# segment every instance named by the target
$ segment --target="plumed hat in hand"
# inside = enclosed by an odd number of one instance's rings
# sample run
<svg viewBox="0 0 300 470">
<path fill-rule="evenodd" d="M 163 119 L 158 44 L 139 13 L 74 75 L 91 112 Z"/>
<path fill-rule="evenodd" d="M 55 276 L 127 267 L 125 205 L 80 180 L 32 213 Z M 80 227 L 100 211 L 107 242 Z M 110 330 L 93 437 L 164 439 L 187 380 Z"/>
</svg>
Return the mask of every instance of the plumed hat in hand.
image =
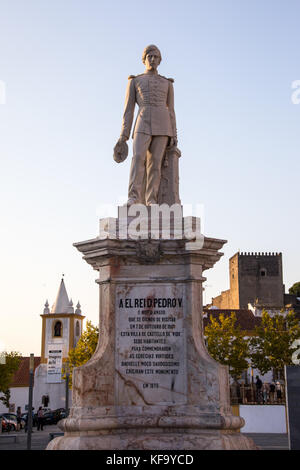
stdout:
<svg viewBox="0 0 300 470">
<path fill-rule="evenodd" d="M 119 163 L 123 162 L 127 157 L 128 155 L 128 146 L 126 142 L 117 142 L 117 143 L 114 148 L 114 152 L 113 157 L 116 162 Z"/>
</svg>

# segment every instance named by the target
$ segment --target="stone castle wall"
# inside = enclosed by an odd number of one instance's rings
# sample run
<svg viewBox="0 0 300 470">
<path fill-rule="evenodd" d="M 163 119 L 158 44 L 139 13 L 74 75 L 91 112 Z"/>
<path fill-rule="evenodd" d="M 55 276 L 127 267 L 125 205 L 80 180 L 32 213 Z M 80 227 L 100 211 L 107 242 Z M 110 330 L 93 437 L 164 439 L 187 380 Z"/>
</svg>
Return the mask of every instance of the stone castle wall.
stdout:
<svg viewBox="0 0 300 470">
<path fill-rule="evenodd" d="M 284 307 L 284 289 L 282 271 L 282 257 L 281 253 L 236 253 L 229 261 L 230 289 L 222 292 L 220 295 L 212 299 L 212 305 L 222 309 L 243 309 L 248 308 L 248 303 L 263 305 L 267 307 Z"/>
</svg>

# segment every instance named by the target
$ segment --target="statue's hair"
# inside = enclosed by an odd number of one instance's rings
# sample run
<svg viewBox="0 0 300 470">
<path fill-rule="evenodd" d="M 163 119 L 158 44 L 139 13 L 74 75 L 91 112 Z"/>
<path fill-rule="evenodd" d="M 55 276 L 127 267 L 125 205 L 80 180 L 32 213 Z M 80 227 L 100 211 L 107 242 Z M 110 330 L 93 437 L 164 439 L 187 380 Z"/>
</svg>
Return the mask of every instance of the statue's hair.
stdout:
<svg viewBox="0 0 300 470">
<path fill-rule="evenodd" d="M 160 63 L 162 59 L 160 49 L 159 51 L 158 47 L 152 44 L 150 45 L 149 45 L 144 49 L 142 57 L 142 62 L 145 63 L 145 60 L 148 53 L 153 50 L 157 51 L 159 56 L 160 61 Z"/>
</svg>

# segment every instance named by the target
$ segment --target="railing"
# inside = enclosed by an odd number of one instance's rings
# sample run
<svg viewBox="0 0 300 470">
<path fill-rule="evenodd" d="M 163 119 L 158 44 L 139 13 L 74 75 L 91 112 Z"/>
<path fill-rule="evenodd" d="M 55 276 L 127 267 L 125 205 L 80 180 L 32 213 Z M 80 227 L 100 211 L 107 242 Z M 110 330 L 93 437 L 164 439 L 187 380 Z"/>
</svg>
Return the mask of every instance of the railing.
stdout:
<svg viewBox="0 0 300 470">
<path fill-rule="evenodd" d="M 231 384 L 230 389 L 230 397 L 232 405 L 237 404 L 266 404 L 271 405 L 286 404 L 285 389 L 283 384 L 277 387 L 274 392 L 270 390 L 270 386 L 268 383 L 266 388 L 258 390 L 255 384 Z"/>
</svg>

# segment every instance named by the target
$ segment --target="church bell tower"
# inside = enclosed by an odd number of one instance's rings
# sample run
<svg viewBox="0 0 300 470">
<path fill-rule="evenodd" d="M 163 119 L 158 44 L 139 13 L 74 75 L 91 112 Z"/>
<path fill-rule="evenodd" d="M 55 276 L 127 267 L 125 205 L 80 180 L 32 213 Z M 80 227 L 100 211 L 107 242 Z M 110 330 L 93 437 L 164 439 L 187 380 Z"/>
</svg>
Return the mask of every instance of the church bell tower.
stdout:
<svg viewBox="0 0 300 470">
<path fill-rule="evenodd" d="M 50 311 L 48 300 L 46 301 L 42 316 L 42 332 L 41 355 L 41 363 L 48 363 L 49 351 L 53 350 L 60 350 L 62 354 L 62 360 L 66 359 L 70 350 L 75 347 L 82 333 L 84 316 L 82 316 L 80 302 L 77 303 L 75 311 L 74 310 L 72 299 L 69 300 L 64 281 L 62 277 L 55 302 Z"/>
</svg>

